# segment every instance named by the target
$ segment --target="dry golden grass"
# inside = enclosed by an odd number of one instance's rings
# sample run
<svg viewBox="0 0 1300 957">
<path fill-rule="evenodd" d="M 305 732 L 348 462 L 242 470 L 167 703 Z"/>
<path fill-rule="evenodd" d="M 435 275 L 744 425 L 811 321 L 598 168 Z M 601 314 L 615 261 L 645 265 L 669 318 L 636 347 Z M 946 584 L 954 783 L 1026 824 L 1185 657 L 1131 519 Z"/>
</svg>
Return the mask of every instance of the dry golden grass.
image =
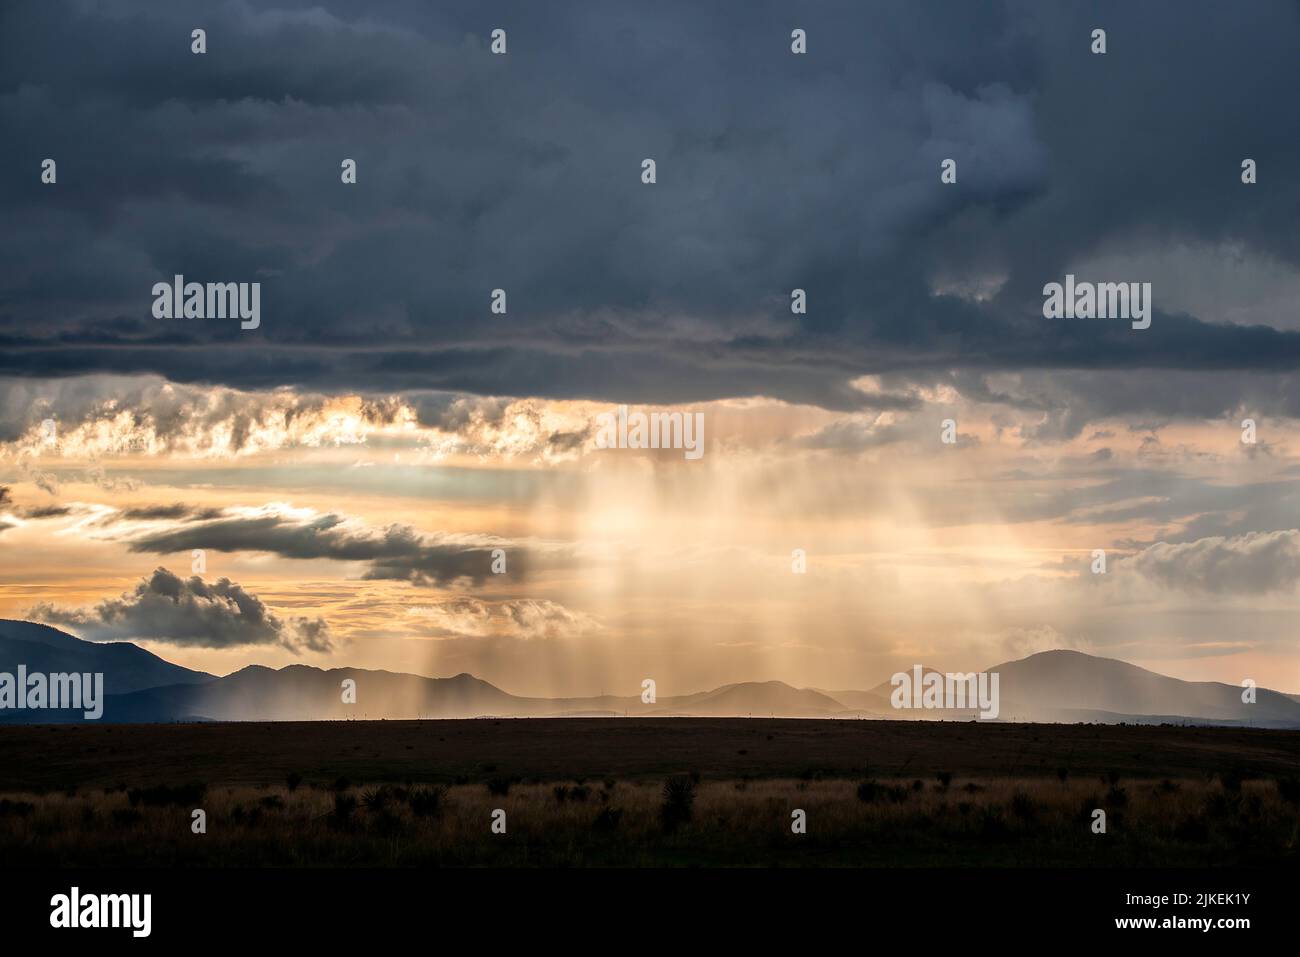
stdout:
<svg viewBox="0 0 1300 957">
<path fill-rule="evenodd" d="M 691 794 L 689 818 L 674 826 L 664 815 L 664 780 L 510 783 L 506 794 L 494 794 L 484 782 L 439 788 L 380 785 L 341 788 L 232 785 L 209 787 L 200 799 L 162 806 L 122 790 L 0 795 L 0 853 L 10 866 L 224 866 L 833 865 L 1226 865 L 1296 863 L 1300 824 L 1295 795 L 1271 780 L 1126 780 L 983 777 L 950 780 L 882 779 L 867 785 L 851 780 L 677 780 L 679 793 Z M 191 810 L 199 806 L 207 813 L 207 834 L 191 833 Z M 1107 810 L 1107 834 L 1092 833 L 1092 808 Z M 807 834 L 791 833 L 791 811 L 806 811 Z M 506 811 L 507 834 L 491 833 L 492 810 Z M 440 796 L 437 814 L 422 813 L 435 792 Z"/>
</svg>

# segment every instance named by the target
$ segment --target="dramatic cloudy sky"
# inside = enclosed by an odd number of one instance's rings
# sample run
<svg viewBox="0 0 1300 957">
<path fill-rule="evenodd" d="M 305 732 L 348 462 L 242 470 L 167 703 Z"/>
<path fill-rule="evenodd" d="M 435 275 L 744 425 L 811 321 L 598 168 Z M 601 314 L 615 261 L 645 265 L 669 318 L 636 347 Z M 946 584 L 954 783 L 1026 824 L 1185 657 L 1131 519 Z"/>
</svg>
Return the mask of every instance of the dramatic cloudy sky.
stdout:
<svg viewBox="0 0 1300 957">
<path fill-rule="evenodd" d="M 1300 690 L 1300 382 L 1300 133 L 1289 100 L 1300 84 L 1300 5 L 1293 3 L 653 2 L 49 2 L 0 5 L 0 616 L 41 618 L 92 640 L 134 639 L 171 660 L 212 671 L 295 661 L 478 675 L 519 693 L 634 691 L 650 676 L 666 695 L 752 678 L 828 687 L 868 686 L 913 663 L 973 669 L 1055 646 L 1114 656 L 1176 675 Z M 705 414 L 705 456 L 596 449 L 594 417 L 617 404 Z M 236 320 L 154 319 L 152 286 L 179 273 L 194 281 L 261 282 L 261 328 L 243 332 Z M 1070 273 L 1090 282 L 1151 282 L 1153 322 L 1043 319 L 1043 286 Z M 808 54 L 790 53 L 792 29 L 807 30 Z M 508 54 L 489 51 L 492 29 L 507 31 Z M 807 290 L 807 315 L 790 312 L 793 288 Z M 1107 54 L 1090 52 L 1094 27 L 1107 30 Z M 507 290 L 508 313 L 491 313 L 494 288 Z M 357 161 L 357 184 L 340 182 L 343 159 Z M 189 51 L 196 27 L 207 30 L 207 54 Z M 939 181 L 944 159 L 957 160 L 957 183 Z M 1257 161 L 1258 183 L 1242 184 L 1243 159 Z M 57 161 L 57 183 L 41 183 L 43 159 Z M 644 158 L 657 161 L 657 183 L 640 181 Z"/>
</svg>

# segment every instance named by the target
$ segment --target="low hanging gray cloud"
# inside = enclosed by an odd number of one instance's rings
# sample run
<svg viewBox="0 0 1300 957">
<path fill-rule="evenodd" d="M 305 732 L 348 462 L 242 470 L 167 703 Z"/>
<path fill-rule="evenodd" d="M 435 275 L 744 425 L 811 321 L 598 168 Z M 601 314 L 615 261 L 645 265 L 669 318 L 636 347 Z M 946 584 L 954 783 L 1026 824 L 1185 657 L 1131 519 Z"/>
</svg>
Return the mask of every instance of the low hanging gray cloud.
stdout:
<svg viewBox="0 0 1300 957">
<path fill-rule="evenodd" d="M 27 611 L 28 619 L 71 628 L 84 638 L 92 641 L 148 640 L 181 646 L 217 649 L 240 646 L 275 645 L 296 652 L 326 652 L 334 647 L 327 623 L 321 618 L 294 617 L 282 618 L 269 609 L 261 599 L 225 577 L 209 584 L 196 576 L 185 580 L 161 566 L 132 590 L 117 598 L 103 600 L 91 608 L 67 609 L 43 602 Z"/>
<path fill-rule="evenodd" d="M 1216 536 L 1178 544 L 1160 543 L 1150 546 L 1127 561 L 1137 572 L 1163 587 L 1223 594 L 1258 594 L 1293 591 L 1300 580 L 1300 530 L 1290 529 L 1228 537 Z"/>
<path fill-rule="evenodd" d="M 118 515 L 110 516 L 109 521 L 120 519 L 138 521 L 161 520 L 187 520 L 192 521 L 219 518 L 222 514 L 221 509 L 210 507 L 204 508 L 178 503 L 131 507 L 124 509 Z"/>
<path fill-rule="evenodd" d="M 549 600 L 513 599 L 491 602 L 468 596 L 460 596 L 410 608 L 407 613 L 427 623 L 426 637 L 466 637 L 481 638 L 500 636 L 530 640 L 541 640 L 582 634 L 600 630 L 600 624 L 590 616 Z"/>
<path fill-rule="evenodd" d="M 305 517 L 270 512 L 266 514 L 227 516 L 211 521 L 190 522 L 130 539 L 128 547 L 132 552 L 168 554 L 203 548 L 221 552 L 263 552 L 290 559 L 324 559 L 367 564 L 362 577 L 369 580 L 397 580 L 419 585 L 432 585 L 462 579 L 480 583 L 492 575 L 494 549 L 506 550 L 506 563 L 512 580 L 521 580 L 540 564 L 557 564 L 564 560 L 563 547 L 520 543 L 484 536 L 427 535 L 403 523 L 374 528 L 332 513 Z"/>
</svg>

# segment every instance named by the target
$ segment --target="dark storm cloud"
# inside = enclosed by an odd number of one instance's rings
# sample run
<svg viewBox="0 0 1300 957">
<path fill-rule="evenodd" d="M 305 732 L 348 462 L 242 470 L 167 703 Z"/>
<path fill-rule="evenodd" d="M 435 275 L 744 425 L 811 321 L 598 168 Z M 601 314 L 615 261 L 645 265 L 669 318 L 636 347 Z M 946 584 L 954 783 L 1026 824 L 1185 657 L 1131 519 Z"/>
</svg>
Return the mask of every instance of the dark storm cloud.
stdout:
<svg viewBox="0 0 1300 957">
<path fill-rule="evenodd" d="M 176 520 L 180 519 L 195 520 L 216 519 L 223 513 L 218 508 L 202 508 L 176 503 L 177 504 L 134 507 L 122 510 L 119 516 L 113 516 L 109 519 L 114 521 L 118 518 L 133 520 Z"/>
<path fill-rule="evenodd" d="M 1145 333 L 1117 323 L 1041 319 L 1041 286 L 1118 239 L 1234 240 L 1293 267 L 1299 262 L 1300 136 L 1284 96 L 1300 79 L 1300 17 L 1292 3 L 945 3 L 691 3 L 323 3 L 7 4 L 0 13 L 0 128 L 11 147 L 0 156 L 0 374 L 158 372 L 178 381 L 361 390 L 442 389 L 492 395 L 585 396 L 636 402 L 682 402 L 759 393 L 846 410 L 870 404 L 846 383 L 860 373 L 891 373 L 913 382 L 951 374 L 968 395 L 987 390 L 983 374 L 1005 369 L 1152 371 L 1122 411 L 1178 408 L 1178 371 L 1232 371 L 1214 407 L 1219 413 L 1253 390 L 1275 411 L 1297 414 L 1290 372 L 1300 360 L 1300 334 L 1266 327 L 1238 328 L 1160 308 Z M 262 328 L 244 334 L 235 322 L 151 319 L 149 287 L 177 272 L 198 280 L 262 281 Z M 1075 433 L 1106 400 L 1051 388 L 1036 400 L 1051 415 L 1043 439 Z M 493 26 L 509 30 L 510 54 L 492 57 L 485 40 Z M 490 315 L 487 297 L 496 286 L 508 290 L 509 314 Z M 1242 157 L 1260 161 L 1260 184 L 1240 185 Z M 808 30 L 810 54 L 789 54 L 791 27 Z M 791 288 L 808 289 L 809 315 L 789 314 Z M 1111 52 L 1089 54 L 1089 31 L 1105 26 Z M 940 160 L 958 158 L 959 184 L 939 184 Z M 43 157 L 59 160 L 57 186 L 37 182 Z M 358 185 L 339 184 L 341 158 L 359 161 Z M 189 53 L 190 29 L 208 30 L 208 54 Z M 639 183 L 641 158 L 657 159 L 659 183 Z M 934 294 L 988 285 L 982 299 Z"/>
<path fill-rule="evenodd" d="M 482 544 L 448 536 L 441 538 L 425 535 L 406 525 L 393 524 L 380 529 L 357 525 L 337 515 L 329 514 L 303 519 L 274 515 L 226 518 L 197 524 L 187 524 L 131 539 L 128 550 L 142 553 L 169 554 L 203 548 L 226 553 L 243 551 L 269 553 L 288 559 L 320 559 L 366 563 L 362 578 L 400 580 L 423 586 L 464 578 L 480 583 L 492 574 L 493 550 L 499 547 L 507 552 L 507 566 L 513 581 L 526 576 L 536 564 L 555 561 L 557 557 L 538 554 L 536 549 L 503 540 Z"/>
<path fill-rule="evenodd" d="M 42 519 L 66 517 L 75 511 L 70 506 L 40 506 L 24 508 L 20 512 L 22 518 L 38 520 Z"/>
<path fill-rule="evenodd" d="M 329 629 L 323 619 L 299 617 L 282 619 L 270 610 L 261 599 L 225 577 L 209 584 L 198 577 L 183 579 L 161 566 L 121 597 L 102 601 L 92 608 L 68 609 L 45 603 L 36 605 L 25 614 L 29 619 L 74 628 L 87 640 L 153 640 L 181 646 L 213 648 L 254 645 L 279 645 L 294 651 L 328 651 L 333 647 Z"/>
</svg>

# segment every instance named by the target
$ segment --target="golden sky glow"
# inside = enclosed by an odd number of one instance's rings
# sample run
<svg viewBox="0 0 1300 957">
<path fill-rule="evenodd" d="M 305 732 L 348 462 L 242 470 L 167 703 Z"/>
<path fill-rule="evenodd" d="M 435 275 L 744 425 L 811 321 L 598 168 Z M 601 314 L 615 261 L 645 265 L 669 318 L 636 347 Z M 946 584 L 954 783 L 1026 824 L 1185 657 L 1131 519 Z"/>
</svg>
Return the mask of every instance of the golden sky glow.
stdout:
<svg viewBox="0 0 1300 957">
<path fill-rule="evenodd" d="M 972 406 L 943 390 L 919 391 L 909 409 L 846 415 L 757 398 L 677 407 L 704 413 L 706 454 L 691 462 L 678 450 L 596 449 L 592 423 L 610 404 L 465 398 L 440 425 L 429 424 L 402 398 L 323 397 L 183 387 L 140 379 L 119 399 L 88 404 L 79 419 L 59 419 L 54 437 L 37 425 L 2 447 L 0 478 L 10 491 L 1 513 L 0 615 L 25 618 L 37 606 L 98 621 L 100 603 L 132 592 L 160 566 L 185 579 L 206 529 L 238 529 L 205 545 L 206 582 L 228 579 L 262 602 L 292 636 L 298 619 L 323 621 L 330 640 L 316 647 L 288 638 L 239 643 L 229 635 L 177 641 L 164 634 L 129 636 L 169 660 L 219 674 L 255 663 L 349 665 L 440 675 L 468 671 L 518 694 L 630 693 L 654 676 L 662 694 L 692 692 L 732 681 L 770 678 L 821 688 L 868 687 L 915 663 L 971 670 L 1057 646 L 1117 657 L 1176 676 L 1300 690 L 1300 666 L 1290 623 L 1296 610 L 1295 531 L 1265 539 L 1231 531 L 1234 514 L 1267 508 L 1297 469 L 1295 422 L 1260 421 L 1257 445 L 1243 445 L 1237 422 L 1186 422 L 1142 428 L 1100 421 L 1068 441 L 1035 441 L 1036 418 L 995 404 Z M 395 533 L 453 564 L 454 573 L 405 579 L 376 573 L 374 559 L 356 555 Z M 504 549 L 507 573 L 491 574 L 489 550 Z M 1107 550 L 1107 572 L 1092 574 L 1093 549 Z M 139 545 L 191 534 L 181 549 Z M 944 419 L 956 420 L 957 443 L 940 441 Z M 806 552 L 807 573 L 791 571 L 794 549 Z M 274 525 L 284 536 L 263 544 L 259 530 Z"/>
</svg>

